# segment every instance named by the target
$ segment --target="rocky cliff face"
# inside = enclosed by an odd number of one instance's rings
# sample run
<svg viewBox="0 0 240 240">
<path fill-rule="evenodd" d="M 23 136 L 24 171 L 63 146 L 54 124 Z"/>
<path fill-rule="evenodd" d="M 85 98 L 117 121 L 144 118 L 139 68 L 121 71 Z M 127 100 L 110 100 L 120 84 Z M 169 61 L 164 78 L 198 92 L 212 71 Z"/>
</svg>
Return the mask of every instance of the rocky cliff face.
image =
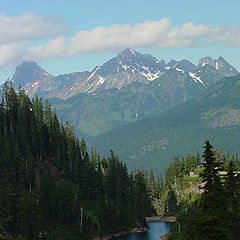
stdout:
<svg viewBox="0 0 240 240">
<path fill-rule="evenodd" d="M 54 76 L 50 74 L 36 63 L 34 62 L 23 62 L 21 65 L 17 66 L 14 74 L 11 80 L 13 83 L 15 88 L 18 89 L 19 87 L 20 86 L 24 88 L 29 96 L 32 96 L 36 92 L 39 87 L 47 82 L 51 82 L 51 81 L 54 77 Z"/>
</svg>

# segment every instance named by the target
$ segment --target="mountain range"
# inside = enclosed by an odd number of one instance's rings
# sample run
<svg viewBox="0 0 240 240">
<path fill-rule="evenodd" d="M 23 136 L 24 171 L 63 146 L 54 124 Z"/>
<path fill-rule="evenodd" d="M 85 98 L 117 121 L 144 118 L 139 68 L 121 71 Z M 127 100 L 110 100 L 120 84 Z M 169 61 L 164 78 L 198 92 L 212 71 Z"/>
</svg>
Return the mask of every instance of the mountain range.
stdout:
<svg viewBox="0 0 240 240">
<path fill-rule="evenodd" d="M 196 66 L 188 60 L 182 60 L 180 61 L 172 60 L 166 64 L 164 60 L 159 60 L 148 54 L 142 54 L 133 49 L 129 48 L 122 51 L 118 55 L 102 65 L 96 67 L 90 72 L 86 71 L 60 75 L 55 77 L 40 67 L 37 63 L 31 62 L 25 62 L 18 66 L 11 80 L 17 89 L 20 83 L 31 98 L 36 94 L 44 98 L 51 99 L 52 104 L 56 107 L 58 115 L 64 120 L 69 120 L 80 137 L 81 135 L 94 137 L 102 133 L 110 130 L 116 127 L 160 114 L 169 109 L 196 97 L 206 90 L 210 86 L 227 76 L 233 76 L 238 74 L 238 71 L 230 65 L 221 56 L 216 60 L 206 57 L 199 60 L 199 64 Z"/>
<path fill-rule="evenodd" d="M 129 48 L 124 50 L 101 66 L 96 66 L 91 72 L 87 71 L 60 75 L 55 77 L 42 68 L 36 62 L 24 62 L 18 66 L 11 80 L 16 88 L 22 86 L 30 97 L 37 95 L 50 101 L 55 108 L 59 117 L 70 122 L 74 127 L 78 137 L 85 136 L 91 145 L 103 154 L 108 153 L 110 149 L 115 150 L 132 169 L 135 165 L 139 167 L 154 168 L 156 161 L 163 159 L 163 168 L 167 166 L 173 155 L 184 155 L 191 150 L 196 151 L 204 141 L 206 137 L 213 138 L 220 147 L 226 146 L 228 150 L 237 151 L 237 143 L 233 143 L 230 139 L 231 133 L 234 139 L 239 139 L 234 130 L 238 129 L 239 109 L 235 103 L 239 102 L 239 98 L 228 93 L 235 91 L 239 88 L 239 72 L 222 57 L 215 60 L 208 57 L 201 58 L 196 66 L 188 60 L 172 60 L 166 64 L 164 60 L 159 60 L 148 54 L 141 53 Z M 236 102 L 231 101 L 233 96 Z"/>
<path fill-rule="evenodd" d="M 188 78 L 188 80 L 206 87 L 221 76 L 232 76 L 238 74 L 238 71 L 230 65 L 221 56 L 216 60 L 214 60 L 209 57 L 202 58 L 197 66 L 187 60 L 183 60 L 179 61 L 173 60 L 166 64 L 164 60 L 159 61 L 159 60 L 148 54 L 142 54 L 133 49 L 129 48 L 124 50 L 101 66 L 96 66 L 91 72 L 87 71 L 60 75 L 55 77 L 43 69 L 36 62 L 24 62 L 16 68 L 16 70 L 11 80 L 17 89 L 20 84 L 27 92 L 30 97 L 34 96 L 35 94 L 47 98 L 54 98 L 67 99 L 79 93 L 94 93 L 113 88 L 120 89 L 134 82 L 142 83 L 147 85 L 152 81 L 174 70 L 178 72 L 182 76 L 178 78 Z M 214 75 L 214 80 L 205 77 L 205 75 L 210 73 Z"/>
</svg>

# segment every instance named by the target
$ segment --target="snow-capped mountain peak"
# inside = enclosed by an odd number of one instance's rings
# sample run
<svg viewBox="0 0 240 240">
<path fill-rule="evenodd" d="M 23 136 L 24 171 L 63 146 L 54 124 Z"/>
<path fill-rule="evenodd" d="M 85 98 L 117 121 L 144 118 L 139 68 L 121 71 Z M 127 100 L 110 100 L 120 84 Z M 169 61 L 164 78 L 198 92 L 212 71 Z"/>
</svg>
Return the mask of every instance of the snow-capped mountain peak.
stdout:
<svg viewBox="0 0 240 240">
<path fill-rule="evenodd" d="M 113 88 L 120 89 L 134 82 L 145 84 L 148 84 L 158 78 L 164 76 L 165 80 L 170 82 L 183 81 L 189 81 L 199 87 L 199 85 L 208 86 L 222 77 L 227 76 L 232 76 L 240 73 L 228 63 L 224 58 L 220 57 L 217 60 L 207 57 L 200 59 L 199 63 L 197 67 L 194 64 L 187 60 L 183 60 L 179 61 L 173 60 L 166 64 L 164 60 L 159 60 L 149 54 L 143 54 L 131 48 L 127 48 L 122 51 L 115 57 L 106 62 L 101 66 L 96 67 L 90 72 L 86 71 L 60 75 L 56 77 L 53 76 L 43 69 L 36 63 L 32 62 L 25 62 L 18 66 L 12 79 L 14 86 L 18 87 L 20 83 L 22 87 L 25 88 L 31 98 L 34 94 L 38 94 L 41 96 L 51 98 L 51 97 L 68 98 L 79 93 L 92 93 Z"/>
</svg>

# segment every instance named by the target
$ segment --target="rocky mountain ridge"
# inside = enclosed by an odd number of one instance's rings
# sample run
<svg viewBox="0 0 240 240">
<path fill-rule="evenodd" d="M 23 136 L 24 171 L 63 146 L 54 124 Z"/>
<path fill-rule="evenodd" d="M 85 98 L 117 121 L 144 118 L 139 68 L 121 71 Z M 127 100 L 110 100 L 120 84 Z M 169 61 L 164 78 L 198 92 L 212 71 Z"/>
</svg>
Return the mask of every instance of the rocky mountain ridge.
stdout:
<svg viewBox="0 0 240 240">
<path fill-rule="evenodd" d="M 149 54 L 143 54 L 133 49 L 129 48 L 119 53 L 116 57 L 112 58 L 101 66 L 95 67 L 91 72 L 87 71 L 60 75 L 55 77 L 43 69 L 36 62 L 24 62 L 16 68 L 16 70 L 11 80 L 13 82 L 14 86 L 18 88 L 19 84 L 26 90 L 27 94 L 31 97 L 37 94 L 42 97 L 47 98 L 56 98 L 66 99 L 80 93 L 95 93 L 112 88 L 121 89 L 134 82 L 142 83 L 147 85 L 156 79 L 169 73 L 174 69 L 178 72 L 179 78 L 186 78 L 186 76 L 190 77 L 189 80 L 204 85 L 209 85 L 209 79 L 217 79 L 226 76 L 233 76 L 239 73 L 236 69 L 227 63 L 221 56 L 216 61 L 208 57 L 200 59 L 199 64 L 196 66 L 188 60 L 183 60 L 179 61 L 173 60 L 166 64 L 164 60 L 160 61 Z M 208 74 L 207 80 L 201 76 Z"/>
</svg>

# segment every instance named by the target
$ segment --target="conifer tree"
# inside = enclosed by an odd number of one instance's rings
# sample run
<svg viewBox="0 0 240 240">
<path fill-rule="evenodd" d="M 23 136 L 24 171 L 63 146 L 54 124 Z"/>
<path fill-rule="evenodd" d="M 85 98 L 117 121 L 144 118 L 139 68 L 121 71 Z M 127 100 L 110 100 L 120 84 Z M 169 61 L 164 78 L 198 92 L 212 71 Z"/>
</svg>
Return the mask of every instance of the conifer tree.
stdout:
<svg viewBox="0 0 240 240">
<path fill-rule="evenodd" d="M 146 216 L 151 213 L 152 209 L 151 208 L 151 202 L 149 198 L 146 186 L 145 181 L 144 173 L 139 171 L 135 174 L 134 179 L 134 190 L 135 208 L 135 212 L 138 226 L 142 226 L 146 225 L 146 223 L 145 216 Z"/>
<path fill-rule="evenodd" d="M 224 232 L 223 216 L 224 206 L 224 202 L 223 189 L 220 177 L 218 172 L 220 167 L 218 162 L 215 159 L 213 148 L 207 139 L 205 143 L 205 148 L 203 156 L 204 160 L 203 164 L 204 168 L 203 172 L 199 175 L 202 177 L 204 185 L 203 190 L 204 188 L 204 193 L 202 194 L 201 201 L 200 209 L 194 221 L 197 224 L 194 224 L 195 228 L 196 239 L 226 239 L 226 235 Z"/>
<path fill-rule="evenodd" d="M 220 177 L 218 172 L 219 172 L 220 167 L 220 163 L 215 160 L 214 151 L 211 149 L 213 148 L 209 141 L 207 140 L 205 144 L 205 150 L 203 156 L 204 160 L 203 165 L 204 169 L 202 173 L 200 175 L 203 179 L 203 183 L 205 183 L 204 187 L 203 187 L 205 191 L 205 195 L 208 194 L 216 193 L 217 194 L 222 194 L 222 192 L 219 192 L 222 190 L 221 186 L 221 182 Z"/>
<path fill-rule="evenodd" d="M 169 191 L 169 193 L 168 191 L 166 206 L 165 210 L 167 213 L 172 215 L 173 213 L 174 215 L 177 209 L 177 197 L 174 190 L 171 187 Z"/>
</svg>

